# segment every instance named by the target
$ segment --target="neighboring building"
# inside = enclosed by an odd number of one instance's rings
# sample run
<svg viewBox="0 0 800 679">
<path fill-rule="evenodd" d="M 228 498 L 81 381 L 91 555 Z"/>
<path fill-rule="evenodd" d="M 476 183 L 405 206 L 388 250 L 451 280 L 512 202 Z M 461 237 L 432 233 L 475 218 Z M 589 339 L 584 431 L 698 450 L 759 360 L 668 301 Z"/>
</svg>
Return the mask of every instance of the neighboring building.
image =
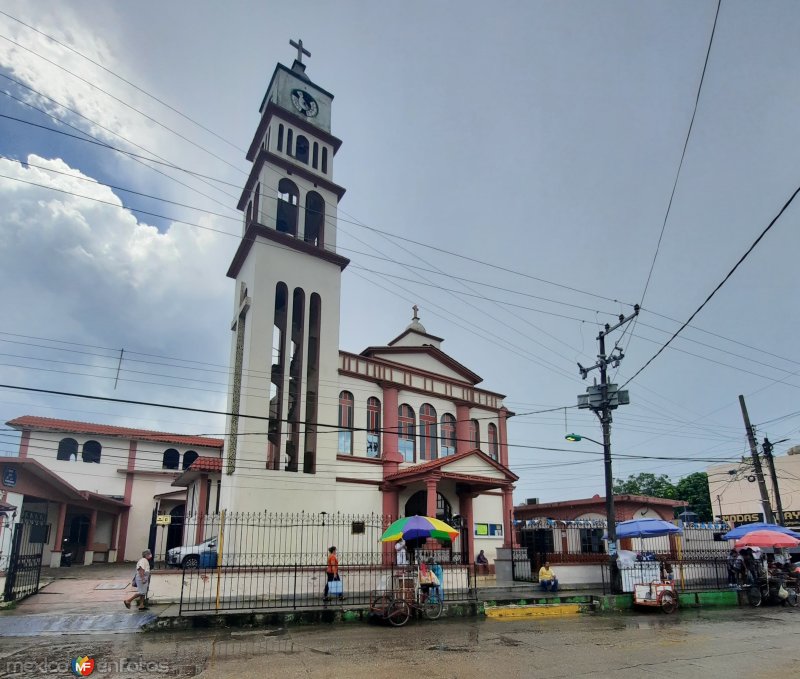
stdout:
<svg viewBox="0 0 800 679">
<path fill-rule="evenodd" d="M 526 549 L 535 567 L 547 559 L 554 563 L 591 563 L 607 559 L 606 521 L 605 497 L 596 495 L 591 498 L 543 503 L 534 500 L 514 508 L 516 540 L 520 546 Z M 614 495 L 614 509 L 617 522 L 642 518 L 652 518 L 674 521 L 676 508 L 686 508 L 687 502 L 639 495 Z M 670 541 L 667 537 L 642 540 L 623 539 L 619 544 L 619 549 L 633 549 L 670 550 Z M 696 535 L 685 532 L 686 545 L 696 542 Z"/>
<path fill-rule="evenodd" d="M 55 567 L 59 565 L 62 547 L 72 550 L 74 562 L 135 560 L 152 541 L 151 530 L 154 512 L 170 513 L 179 525 L 185 513 L 186 495 L 172 487 L 173 481 L 199 458 L 221 458 L 223 440 L 31 416 L 23 416 L 6 423 L 21 432 L 19 456 L 0 458 L 3 473 L 0 501 L 16 507 L 15 522 L 32 517 L 45 526 L 43 562 Z M 180 531 L 173 530 L 176 544 L 180 544 Z"/>
<path fill-rule="evenodd" d="M 342 142 L 330 132 L 333 95 L 307 78 L 304 65 L 297 59 L 291 69 L 277 65 L 260 108 L 261 118 L 246 156 L 253 164 L 237 207 L 244 211 L 244 235 L 227 274 L 236 281 L 233 315 L 228 435 L 222 475 L 222 506 L 235 513 L 258 511 L 372 513 L 395 517 L 419 513 L 463 519 L 469 559 L 480 548 L 493 555 L 495 547 L 509 543 L 513 482 L 518 479 L 508 468 L 506 420 L 510 415 L 500 394 L 477 387 L 482 378 L 441 350 L 442 339 L 428 333 L 419 321 L 416 306 L 411 324 L 387 345 L 370 347 L 358 354 L 339 350 L 341 273 L 350 261 L 336 252 L 338 203 L 346 190 L 333 181 L 334 158 Z"/>
<path fill-rule="evenodd" d="M 515 520 L 540 519 L 549 519 L 573 521 L 578 520 L 603 520 L 607 518 L 604 496 L 595 495 L 591 498 L 547 503 L 530 502 L 514 507 L 514 516 Z M 614 509 L 615 517 L 618 522 L 637 518 L 656 518 L 672 521 L 675 517 L 675 507 L 687 507 L 687 502 L 639 495 L 614 495 Z"/>
<path fill-rule="evenodd" d="M 710 498 L 715 515 L 723 521 L 736 525 L 758 521 L 765 521 L 765 514 L 755 473 L 750 466 L 743 470 L 743 466 L 730 463 L 711 466 L 707 470 Z M 774 457 L 774 463 L 785 519 L 785 525 L 800 529 L 800 445 L 791 449 L 788 454 Z M 762 463 L 769 500 L 777 521 L 777 504 L 775 500 L 772 481 L 768 466 Z"/>
</svg>

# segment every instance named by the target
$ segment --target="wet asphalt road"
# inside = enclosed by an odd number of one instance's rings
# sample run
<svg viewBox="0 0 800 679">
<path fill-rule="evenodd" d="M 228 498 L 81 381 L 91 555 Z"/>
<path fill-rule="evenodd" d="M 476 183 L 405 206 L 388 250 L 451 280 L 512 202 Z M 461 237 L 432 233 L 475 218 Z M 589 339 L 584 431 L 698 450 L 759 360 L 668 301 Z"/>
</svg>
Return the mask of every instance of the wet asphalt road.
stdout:
<svg viewBox="0 0 800 679">
<path fill-rule="evenodd" d="M 93 657 L 97 665 L 92 677 L 208 677 L 216 679 L 259 677 L 392 678 L 443 677 L 454 678 L 545 677 L 549 679 L 586 677 L 623 679 L 637 677 L 783 677 L 796 676 L 800 661 L 800 609 L 767 608 L 682 611 L 672 616 L 656 613 L 576 617 L 535 621 L 447 620 L 411 623 L 401 630 L 361 623 L 276 629 L 68 636 L 10 637 L 0 640 L 0 677 L 72 677 L 66 662 L 77 655 Z"/>
</svg>

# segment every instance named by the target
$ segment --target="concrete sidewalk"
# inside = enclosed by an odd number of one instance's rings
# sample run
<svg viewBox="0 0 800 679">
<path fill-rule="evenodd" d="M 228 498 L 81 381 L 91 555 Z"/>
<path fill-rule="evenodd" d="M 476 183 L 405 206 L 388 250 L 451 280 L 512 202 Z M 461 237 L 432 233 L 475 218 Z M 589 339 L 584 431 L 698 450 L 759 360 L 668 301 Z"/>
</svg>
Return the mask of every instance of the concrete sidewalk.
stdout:
<svg viewBox="0 0 800 679">
<path fill-rule="evenodd" d="M 365 621 L 369 616 L 367 603 L 320 605 L 307 608 L 262 610 L 181 612 L 179 604 L 152 599 L 149 611 L 126 610 L 121 601 L 132 593 L 130 586 L 133 564 L 74 566 L 68 569 L 43 569 L 42 587 L 38 593 L 0 610 L 0 636 L 22 636 L 109 633 L 130 633 L 147 630 L 240 627 Z M 582 611 L 626 611 L 632 608 L 631 595 L 604 595 L 601 589 L 579 589 L 566 586 L 556 593 L 541 592 L 535 583 L 520 583 L 509 586 L 487 586 L 479 588 L 474 601 L 446 602 L 443 617 L 472 617 L 483 614 L 485 609 L 508 605 L 547 608 L 550 612 L 559 607 L 573 611 L 578 607 Z M 735 592 L 680 594 L 680 605 L 684 607 L 734 605 L 738 603 Z"/>
</svg>

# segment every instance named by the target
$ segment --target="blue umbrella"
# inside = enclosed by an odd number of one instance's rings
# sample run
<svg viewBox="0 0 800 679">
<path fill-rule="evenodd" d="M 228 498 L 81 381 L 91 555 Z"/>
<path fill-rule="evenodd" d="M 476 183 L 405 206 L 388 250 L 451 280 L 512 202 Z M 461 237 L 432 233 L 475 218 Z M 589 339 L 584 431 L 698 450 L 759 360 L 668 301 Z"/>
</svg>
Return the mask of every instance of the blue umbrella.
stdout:
<svg viewBox="0 0 800 679">
<path fill-rule="evenodd" d="M 639 537 L 644 538 L 675 534 L 681 535 L 683 532 L 681 528 L 665 520 L 650 518 L 637 519 L 621 522 L 616 526 L 616 534 L 618 539 Z"/>
<path fill-rule="evenodd" d="M 722 539 L 739 539 L 743 537 L 748 533 L 758 530 L 764 530 L 776 532 L 792 536 L 796 538 L 800 538 L 800 534 L 788 528 L 778 525 L 761 522 L 756 522 L 739 526 L 733 529 L 724 535 Z"/>
</svg>

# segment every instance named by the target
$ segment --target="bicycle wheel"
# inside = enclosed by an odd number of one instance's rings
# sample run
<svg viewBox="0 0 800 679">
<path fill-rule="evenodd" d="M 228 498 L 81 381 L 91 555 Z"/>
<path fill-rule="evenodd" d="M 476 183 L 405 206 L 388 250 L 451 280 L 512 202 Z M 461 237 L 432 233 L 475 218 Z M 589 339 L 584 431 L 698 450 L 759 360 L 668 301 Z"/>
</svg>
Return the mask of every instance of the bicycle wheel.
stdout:
<svg viewBox="0 0 800 679">
<path fill-rule="evenodd" d="M 437 594 L 432 592 L 427 598 L 423 605 L 423 611 L 426 618 L 430 620 L 435 620 L 440 617 L 443 609 L 443 603 Z"/>
<path fill-rule="evenodd" d="M 757 586 L 750 586 L 747 591 L 747 599 L 749 604 L 753 607 L 757 607 L 761 605 L 762 601 L 762 596 L 761 589 Z"/>
<path fill-rule="evenodd" d="M 670 591 L 663 591 L 660 598 L 660 603 L 661 609 L 664 613 L 669 614 L 674 612 L 677 608 L 677 601 L 674 593 Z"/>
<path fill-rule="evenodd" d="M 411 613 L 409 606 L 404 600 L 396 599 L 391 602 L 388 609 L 387 618 L 391 625 L 399 627 L 405 625 L 409 620 Z"/>
</svg>

